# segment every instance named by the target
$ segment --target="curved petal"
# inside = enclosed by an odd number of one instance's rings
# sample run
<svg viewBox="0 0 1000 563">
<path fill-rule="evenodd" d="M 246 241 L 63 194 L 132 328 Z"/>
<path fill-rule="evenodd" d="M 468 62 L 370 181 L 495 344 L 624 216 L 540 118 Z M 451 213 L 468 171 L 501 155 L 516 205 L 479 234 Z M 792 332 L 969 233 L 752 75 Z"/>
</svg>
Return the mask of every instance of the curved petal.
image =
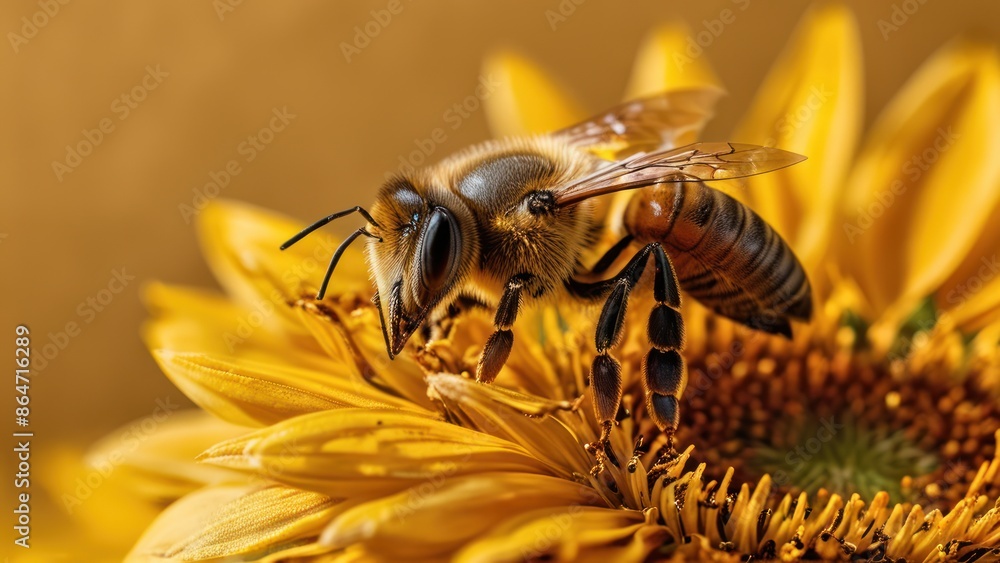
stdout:
<svg viewBox="0 0 1000 563">
<path fill-rule="evenodd" d="M 322 372 L 279 364 L 268 364 L 230 357 L 215 357 L 199 353 L 164 350 L 155 350 L 154 357 L 163 371 L 179 389 L 198 405 L 227 421 L 246 426 L 257 426 L 275 423 L 297 415 L 330 409 L 349 407 L 416 409 L 411 403 L 387 394 L 367 384 L 349 367 L 341 365 L 336 372 Z"/>
<path fill-rule="evenodd" d="M 219 444 L 206 451 L 199 459 L 213 464 L 258 473 L 268 478 L 337 497 L 351 498 L 392 493 L 427 482 L 439 482 L 463 475 L 502 471 L 506 472 L 547 473 L 546 466 L 516 444 L 472 430 L 423 416 L 393 411 L 362 409 L 345 409 L 300 416 L 248 435 Z"/>
<path fill-rule="evenodd" d="M 585 485 L 543 475 L 499 473 L 485 473 L 428 483 L 400 493 L 353 507 L 335 519 L 321 536 L 321 543 L 334 547 L 360 544 L 375 557 L 391 559 L 424 559 L 451 554 L 470 540 L 480 536 L 511 516 L 523 512 L 548 507 L 592 506 L 602 502 L 596 493 Z"/>
<path fill-rule="evenodd" d="M 456 555 L 455 560 L 464 563 L 529 561 L 534 560 L 644 562 L 651 552 L 661 546 L 668 538 L 666 530 L 650 523 L 642 512 L 573 505 L 568 507 L 550 508 L 520 514 L 497 526 L 485 536 L 471 543 Z"/>
<path fill-rule="evenodd" d="M 691 45 L 695 45 L 690 28 L 685 23 L 678 21 L 662 25 L 652 31 L 645 39 L 637 54 L 626 91 L 625 100 L 647 97 L 664 91 L 705 86 L 721 86 L 706 57 L 699 53 L 692 52 Z"/>
<path fill-rule="evenodd" d="M 84 461 L 90 469 L 113 474 L 118 485 L 125 487 L 135 495 L 153 504 L 176 499 L 207 485 L 244 481 L 246 476 L 234 471 L 195 462 L 195 457 L 212 444 L 244 434 L 248 428 L 225 422 L 202 411 L 176 411 L 177 405 L 168 400 L 158 400 L 157 408 L 147 417 L 134 421 L 111 433 L 88 450 Z"/>
<path fill-rule="evenodd" d="M 337 501 L 315 493 L 279 486 L 248 485 L 240 487 L 211 487 L 189 495 L 167 508 L 146 532 L 129 555 L 126 561 L 161 561 L 165 559 L 187 561 L 239 556 L 250 559 L 285 548 L 293 548 L 304 538 L 315 537 L 325 524 L 340 510 Z"/>
<path fill-rule="evenodd" d="M 748 191 L 739 194 L 788 241 L 810 274 L 819 297 L 825 292 L 820 266 L 828 255 L 828 242 L 836 210 L 836 201 L 855 149 L 862 121 L 862 66 L 859 35 L 854 18 L 846 7 L 830 4 L 809 11 L 756 95 L 752 107 L 732 136 L 732 140 L 777 147 L 807 156 L 808 160 L 787 169 L 747 179 Z"/>
<path fill-rule="evenodd" d="M 55 444 L 40 453 L 38 482 L 53 501 L 50 515 L 46 509 L 48 503 L 34 508 L 45 521 L 57 522 L 68 516 L 80 527 L 59 526 L 58 541 L 49 541 L 45 533 L 40 534 L 40 546 L 70 548 L 77 553 L 87 552 L 97 560 L 100 546 L 114 550 L 117 556 L 108 555 L 107 560 L 120 560 L 162 509 L 163 505 L 210 484 L 245 482 L 246 476 L 230 469 L 208 466 L 195 462 L 196 455 L 211 444 L 247 432 L 244 428 L 222 422 L 201 411 L 177 411 L 175 402 L 161 399 L 147 417 L 136 420 L 110 433 L 84 453 Z"/>
<path fill-rule="evenodd" d="M 52 500 L 32 505 L 32 519 L 38 522 L 52 522 L 52 526 L 41 526 L 32 531 L 31 548 L 25 553 L 52 554 L 60 557 L 41 557 L 38 561 L 56 561 L 67 558 L 69 553 L 80 553 L 80 549 L 100 560 L 119 560 L 132 546 L 162 509 L 162 499 L 153 499 L 136 493 L 129 478 L 119 478 L 128 470 L 105 466 L 95 467 L 84 460 L 84 453 L 72 446 L 51 442 L 47 447 L 32 453 L 34 459 L 32 489 L 38 486 L 42 489 L 32 492 L 32 502 L 37 496 L 47 496 Z"/>
<path fill-rule="evenodd" d="M 386 352 L 379 316 L 376 308 L 368 306 L 347 310 L 337 306 L 328 306 L 306 298 L 297 303 L 299 319 L 331 357 L 348 359 L 353 362 L 352 372 L 409 400 L 414 404 L 429 409 L 434 408 L 427 396 L 427 390 L 423 378 L 423 371 L 411 351 L 416 347 L 413 343 L 391 361 Z"/>
<path fill-rule="evenodd" d="M 936 305 L 948 315 L 955 326 L 966 331 L 976 331 L 1000 319 L 1000 202 L 998 202 L 985 222 L 974 245 L 966 254 L 962 262 L 936 292 L 935 297 Z M 993 189 L 1000 193 L 1000 183 Z"/>
<path fill-rule="evenodd" d="M 544 71 L 526 58 L 508 51 L 501 51 L 487 57 L 483 66 L 483 75 L 499 83 L 496 91 L 484 99 L 484 107 L 491 130 L 496 137 L 545 133 L 579 122 L 589 117 L 584 108 L 561 87 L 547 77 Z"/>
<path fill-rule="evenodd" d="M 854 271 L 873 307 L 873 319 L 884 313 L 886 327 L 909 313 L 919 300 L 932 293 L 967 260 L 973 264 L 981 257 L 968 255 L 1000 196 L 1000 130 L 994 125 L 1000 121 L 1000 70 L 995 49 L 960 41 L 942 49 L 921 68 L 880 116 L 849 180 L 848 220 L 844 225 L 849 242 L 844 255 L 856 258 Z"/>
<path fill-rule="evenodd" d="M 153 317 L 143 325 L 143 337 L 149 349 L 194 350 L 210 355 L 231 356 L 254 361 L 273 363 L 285 360 L 290 348 L 296 349 L 295 363 L 300 366 L 320 370 L 326 370 L 349 359 L 345 356 L 327 356 L 319 344 L 307 335 L 292 334 L 274 327 L 267 319 L 276 314 L 275 305 L 268 302 L 248 309 L 215 292 L 158 283 L 153 283 L 143 287 L 143 298 Z"/>
<path fill-rule="evenodd" d="M 981 330 L 1000 319 L 1000 283 L 991 277 L 991 281 L 978 291 L 972 291 L 969 285 L 961 286 L 947 290 L 944 294 L 946 300 L 959 296 L 959 300 L 954 309 L 948 312 L 955 325 L 965 331 L 970 332 Z M 987 263 L 992 263 L 995 255 L 991 255 Z M 948 304 L 954 304 L 950 300 Z M 968 278 L 972 280 L 977 278 Z"/>
<path fill-rule="evenodd" d="M 278 314 L 265 318 L 267 322 L 289 321 L 282 326 L 287 330 L 303 332 L 301 325 L 294 321 L 295 312 L 286 306 L 301 297 L 315 295 L 329 261 L 339 242 L 321 232 L 315 232 L 284 251 L 279 250 L 280 245 L 302 229 L 303 224 L 247 204 L 217 200 L 208 204 L 198 217 L 198 230 L 206 260 L 220 283 L 232 297 L 251 310 L 270 303 Z M 372 293 L 363 254 L 357 245 L 348 248 L 340 262 L 331 289 L 332 295 L 356 293 L 367 295 Z"/>
<path fill-rule="evenodd" d="M 564 477 L 571 478 L 573 473 L 586 474 L 593 465 L 593 459 L 586 454 L 582 444 L 597 436 L 577 436 L 564 421 L 553 414 L 561 411 L 568 417 L 579 417 L 577 413 L 566 412 L 574 407 L 571 403 L 563 401 L 552 401 L 526 395 L 491 385 L 484 385 L 457 375 L 447 374 L 433 374 L 426 378 L 431 393 L 441 401 L 450 414 L 467 426 L 521 445 Z"/>
</svg>

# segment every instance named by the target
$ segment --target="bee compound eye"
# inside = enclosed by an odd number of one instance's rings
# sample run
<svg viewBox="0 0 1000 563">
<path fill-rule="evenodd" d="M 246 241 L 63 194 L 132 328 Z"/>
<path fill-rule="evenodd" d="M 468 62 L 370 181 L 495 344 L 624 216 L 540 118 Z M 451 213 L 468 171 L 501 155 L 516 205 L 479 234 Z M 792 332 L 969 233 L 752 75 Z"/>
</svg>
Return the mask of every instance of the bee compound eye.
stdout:
<svg viewBox="0 0 1000 563">
<path fill-rule="evenodd" d="M 422 284 L 428 290 L 438 290 L 448 282 L 457 267 L 460 251 L 460 235 L 455 220 L 449 211 L 441 207 L 437 207 L 431 212 L 421 244 L 420 253 L 420 271 Z"/>
</svg>

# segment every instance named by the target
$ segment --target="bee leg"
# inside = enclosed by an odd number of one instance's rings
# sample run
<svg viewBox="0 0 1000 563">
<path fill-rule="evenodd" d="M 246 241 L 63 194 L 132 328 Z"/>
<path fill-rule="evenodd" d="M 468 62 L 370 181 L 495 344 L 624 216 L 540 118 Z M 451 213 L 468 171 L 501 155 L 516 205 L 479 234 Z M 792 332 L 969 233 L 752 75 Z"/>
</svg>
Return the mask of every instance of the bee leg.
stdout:
<svg viewBox="0 0 1000 563">
<path fill-rule="evenodd" d="M 595 336 L 596 356 L 592 365 L 591 378 L 595 415 L 603 428 L 597 442 L 589 445 L 588 449 L 596 453 L 598 461 L 595 471 L 600 471 L 605 458 L 614 463 L 609 442 L 609 436 L 621 402 L 622 392 L 621 363 L 608 352 L 619 343 L 622 335 L 628 299 L 633 288 L 638 282 L 645 268 L 652 245 L 647 245 L 635 255 L 616 277 L 597 284 L 571 284 L 570 289 L 583 296 L 606 292 L 607 296 L 596 326 Z M 631 239 L 616 246 L 619 254 Z"/>
<path fill-rule="evenodd" d="M 608 250 L 598 261 L 590 271 L 591 274 L 598 275 L 606 271 L 618 258 L 621 254 L 634 240 L 634 235 L 628 234 Z"/>
<path fill-rule="evenodd" d="M 677 428 L 679 420 L 679 400 L 688 380 L 683 357 L 680 353 L 684 346 L 685 332 L 680 307 L 680 297 L 677 278 L 671 263 L 660 245 L 656 244 L 652 251 L 656 272 L 654 287 L 654 297 L 656 304 L 651 312 L 647 327 L 647 334 L 651 347 L 642 362 L 643 383 L 649 416 L 668 437 L 666 454 L 671 455 L 673 448 L 673 435 Z"/>
<path fill-rule="evenodd" d="M 507 283 L 498 305 L 494 320 L 495 331 L 488 339 L 476 370 L 476 379 L 481 382 L 490 383 L 494 380 L 505 363 L 510 353 L 513 343 L 513 335 L 511 328 L 515 320 L 521 305 L 521 290 L 532 277 L 528 274 L 519 274 L 510 278 Z"/>
<path fill-rule="evenodd" d="M 643 380 L 650 415 L 659 427 L 669 435 L 668 450 L 672 448 L 672 436 L 678 421 L 678 400 L 686 382 L 683 360 L 679 353 L 683 346 L 684 331 L 680 311 L 680 296 L 676 274 L 660 243 L 651 243 L 639 250 L 617 276 L 603 282 L 593 283 L 581 283 L 571 280 L 567 288 L 576 295 L 585 298 L 606 294 L 606 300 L 597 324 L 595 342 L 598 354 L 592 366 L 591 383 L 593 389 L 595 414 L 602 426 L 601 438 L 589 448 L 597 452 L 600 464 L 603 452 L 608 450 L 608 439 L 622 396 L 621 365 L 608 351 L 617 345 L 621 337 L 629 294 L 640 278 L 651 254 L 655 265 L 654 294 L 656 305 L 651 313 L 647 327 L 651 350 L 643 360 Z"/>
</svg>

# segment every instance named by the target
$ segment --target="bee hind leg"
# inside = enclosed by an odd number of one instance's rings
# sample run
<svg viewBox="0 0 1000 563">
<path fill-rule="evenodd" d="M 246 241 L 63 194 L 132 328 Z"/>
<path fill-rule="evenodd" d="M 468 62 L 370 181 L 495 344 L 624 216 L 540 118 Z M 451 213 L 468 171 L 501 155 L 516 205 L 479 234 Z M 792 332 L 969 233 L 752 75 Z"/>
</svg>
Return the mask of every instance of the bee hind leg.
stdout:
<svg viewBox="0 0 1000 563">
<path fill-rule="evenodd" d="M 531 278 L 531 274 L 519 274 L 510 278 L 507 283 L 498 305 L 494 320 L 495 331 L 488 339 L 476 369 L 476 380 L 485 383 L 491 383 L 496 377 L 508 358 L 513 345 L 513 333 L 511 329 L 521 305 L 522 295 L 522 290 Z"/>
<path fill-rule="evenodd" d="M 673 454 L 673 435 L 679 423 L 679 400 L 687 383 L 687 373 L 683 357 L 680 353 L 684 346 L 685 334 L 683 319 L 680 310 L 680 297 L 677 278 L 669 259 L 661 247 L 657 245 L 653 252 L 656 273 L 654 289 L 654 298 L 656 304 L 651 312 L 647 327 L 647 335 L 651 347 L 642 361 L 642 378 L 649 416 L 667 436 L 668 441 L 663 454 L 669 456 Z"/>
<path fill-rule="evenodd" d="M 582 283 L 571 279 L 567 286 L 571 293 L 583 298 L 606 297 L 596 328 L 595 341 L 597 353 L 592 366 L 591 377 L 595 415 L 602 428 L 600 439 L 587 448 L 596 453 L 600 464 L 610 451 L 608 440 L 622 398 L 621 364 L 608 352 L 620 342 L 623 330 L 628 297 L 641 277 L 651 254 L 656 268 L 654 296 L 657 303 L 650 317 L 648 330 L 652 348 L 644 361 L 644 387 L 646 391 L 648 409 L 657 425 L 672 436 L 677 422 L 677 400 L 683 385 L 683 361 L 677 352 L 682 347 L 683 327 L 679 311 L 680 301 L 677 278 L 660 243 L 652 243 L 643 247 L 615 277 L 599 283 Z M 651 371 L 646 370 L 647 365 L 653 366 Z"/>
</svg>

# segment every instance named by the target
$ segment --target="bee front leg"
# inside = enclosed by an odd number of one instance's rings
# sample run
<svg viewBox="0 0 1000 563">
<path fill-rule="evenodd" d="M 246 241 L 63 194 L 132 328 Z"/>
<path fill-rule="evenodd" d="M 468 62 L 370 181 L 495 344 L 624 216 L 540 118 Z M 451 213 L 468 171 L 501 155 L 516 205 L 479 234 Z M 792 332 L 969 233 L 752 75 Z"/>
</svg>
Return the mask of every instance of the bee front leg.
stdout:
<svg viewBox="0 0 1000 563">
<path fill-rule="evenodd" d="M 511 329 L 521 305 L 523 288 L 533 276 L 529 274 L 519 274 L 510 278 L 500 299 L 494 320 L 495 331 L 487 341 L 477 367 L 476 374 L 477 381 L 491 383 L 496 377 L 508 358 L 513 345 L 513 333 Z"/>
</svg>

